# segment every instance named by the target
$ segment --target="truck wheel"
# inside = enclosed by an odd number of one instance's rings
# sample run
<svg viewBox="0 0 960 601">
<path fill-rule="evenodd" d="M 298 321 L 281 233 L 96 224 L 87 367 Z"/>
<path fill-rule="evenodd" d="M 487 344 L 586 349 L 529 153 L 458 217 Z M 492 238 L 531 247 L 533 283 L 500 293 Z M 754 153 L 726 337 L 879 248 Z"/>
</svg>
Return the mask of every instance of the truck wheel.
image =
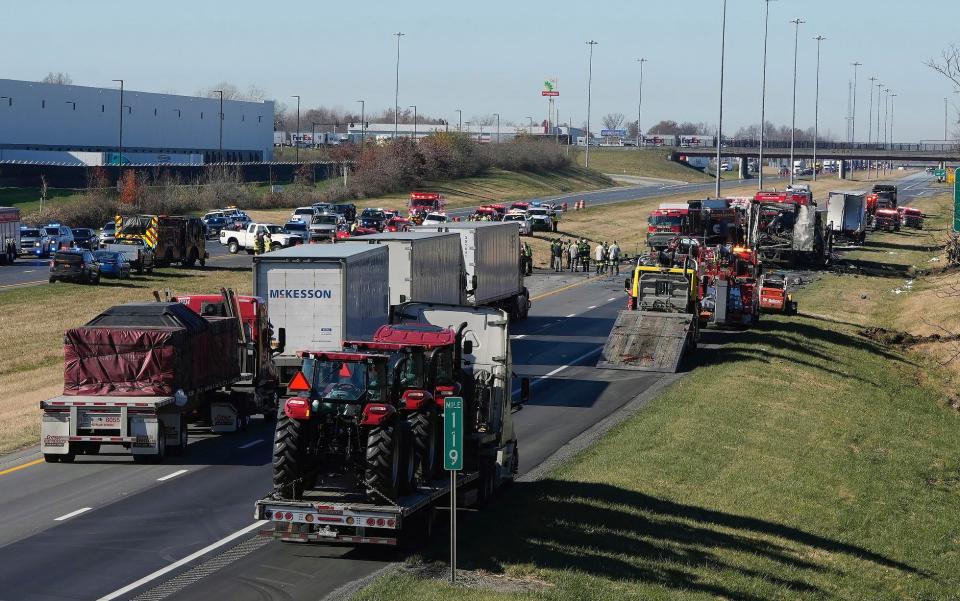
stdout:
<svg viewBox="0 0 960 601">
<path fill-rule="evenodd" d="M 282 408 L 278 410 L 273 455 L 273 483 L 275 493 L 296 500 L 301 499 L 303 494 L 305 470 L 307 438 L 303 422 L 287 417 Z"/>
<path fill-rule="evenodd" d="M 433 404 L 424 407 L 411 416 L 409 420 L 412 440 L 412 447 L 414 455 L 414 480 L 421 484 L 426 484 L 433 480 L 436 472 L 438 444 L 436 423 L 437 419 L 436 408 Z"/>
<path fill-rule="evenodd" d="M 282 244 L 278 243 L 273 243 L 270 247 L 270 251 L 275 251 L 279 250 L 283 248 Z"/>
<path fill-rule="evenodd" d="M 187 421 L 186 416 L 181 415 L 180 418 L 180 423 L 178 443 L 175 447 L 171 448 L 171 454 L 178 455 L 185 453 L 187 447 L 188 441 Z"/>
<path fill-rule="evenodd" d="M 228 243 L 228 251 L 232 254 L 237 254 L 239 251 L 239 245 L 236 239 L 231 239 Z"/>
<path fill-rule="evenodd" d="M 56 463 L 60 462 L 61 454 L 43 453 L 43 458 L 46 463 Z"/>
<path fill-rule="evenodd" d="M 402 449 L 401 445 L 402 431 L 399 419 L 393 419 L 388 423 L 372 429 L 368 435 L 366 454 L 366 467 L 364 477 L 368 497 L 375 502 L 381 502 L 385 496 L 388 500 L 393 501 L 397 499 L 401 488 L 402 470 Z"/>
</svg>

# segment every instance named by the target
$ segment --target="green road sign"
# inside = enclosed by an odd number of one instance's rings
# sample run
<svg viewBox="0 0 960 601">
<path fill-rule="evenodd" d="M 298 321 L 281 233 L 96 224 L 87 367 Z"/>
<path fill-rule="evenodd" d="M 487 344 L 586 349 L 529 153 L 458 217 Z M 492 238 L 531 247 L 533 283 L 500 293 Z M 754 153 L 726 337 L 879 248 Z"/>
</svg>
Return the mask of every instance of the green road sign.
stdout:
<svg viewBox="0 0 960 601">
<path fill-rule="evenodd" d="M 953 232 L 960 232 L 960 168 L 955 169 L 954 188 L 954 213 Z"/>
<path fill-rule="evenodd" d="M 946 169 L 936 168 L 938 169 L 934 169 L 933 174 L 936 177 L 945 178 L 946 176 Z"/>
<path fill-rule="evenodd" d="M 444 469 L 450 471 L 463 470 L 463 397 L 447 397 L 444 402 Z"/>
</svg>

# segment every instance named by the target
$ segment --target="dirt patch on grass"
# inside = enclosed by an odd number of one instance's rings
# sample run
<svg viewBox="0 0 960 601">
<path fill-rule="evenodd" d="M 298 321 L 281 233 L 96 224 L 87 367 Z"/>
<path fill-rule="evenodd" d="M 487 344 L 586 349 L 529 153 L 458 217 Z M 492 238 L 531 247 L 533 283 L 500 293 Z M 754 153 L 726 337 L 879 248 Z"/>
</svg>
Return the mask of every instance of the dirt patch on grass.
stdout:
<svg viewBox="0 0 960 601">
<path fill-rule="evenodd" d="M 532 574 L 517 576 L 490 572 L 482 569 L 474 570 L 457 569 L 457 585 L 471 589 L 480 589 L 502 594 L 517 593 L 534 593 L 553 588 L 553 584 Z M 401 571 L 421 579 L 443 581 L 449 581 L 450 570 L 448 565 L 437 562 L 418 564 L 409 564 L 403 567 Z"/>
</svg>

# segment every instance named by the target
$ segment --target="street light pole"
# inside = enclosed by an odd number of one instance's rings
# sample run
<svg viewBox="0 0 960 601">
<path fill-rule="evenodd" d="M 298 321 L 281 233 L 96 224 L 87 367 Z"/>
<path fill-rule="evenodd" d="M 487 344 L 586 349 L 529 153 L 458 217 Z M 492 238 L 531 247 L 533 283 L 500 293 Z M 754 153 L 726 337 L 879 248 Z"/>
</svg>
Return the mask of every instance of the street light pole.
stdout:
<svg viewBox="0 0 960 601">
<path fill-rule="evenodd" d="M 723 0 L 721 36 L 720 71 L 719 115 L 717 133 L 717 146 L 715 172 L 716 172 L 715 197 L 720 198 L 720 177 L 722 129 L 723 107 L 724 74 L 725 52 L 725 31 L 727 0 Z"/>
<path fill-rule="evenodd" d="M 884 149 L 888 149 L 888 128 L 889 106 L 890 88 L 885 88 L 884 93 L 885 91 L 884 105 L 885 103 L 884 124 Z"/>
<path fill-rule="evenodd" d="M 300 137 L 300 95 L 294 95 L 290 97 L 297 99 L 297 114 L 296 125 L 297 127 L 295 149 L 295 161 L 299 163 L 299 147 L 301 142 Z"/>
<path fill-rule="evenodd" d="M 894 116 L 894 98 L 898 96 L 897 94 L 891 94 L 890 97 L 890 144 L 892 148 L 893 146 Z"/>
<path fill-rule="evenodd" d="M 219 131 L 218 158 L 218 162 L 223 163 L 223 122 L 224 118 L 223 111 L 223 90 L 213 90 L 212 93 L 219 93 L 220 106 L 219 115 Z"/>
<path fill-rule="evenodd" d="M 455 110 L 458 114 L 458 132 L 462 132 L 462 110 L 460 109 L 455 109 Z"/>
<path fill-rule="evenodd" d="M 637 128 L 637 148 L 640 149 L 642 144 L 642 135 L 640 127 L 640 121 L 642 113 L 642 102 L 643 68 L 643 64 L 649 60 L 645 58 L 635 59 L 640 65 L 639 94 Z"/>
<path fill-rule="evenodd" d="M 316 136 L 316 125 L 321 124 L 317 122 L 311 122 L 312 128 L 312 139 L 311 137 L 312 144 L 315 148 L 317 147 Z"/>
<path fill-rule="evenodd" d="M 764 34 L 763 55 L 762 80 L 760 133 L 758 163 L 758 189 L 763 190 L 763 147 L 765 132 L 765 101 L 766 79 L 767 47 L 769 15 L 769 4 L 771 0 L 765 0 Z"/>
<path fill-rule="evenodd" d="M 361 104 L 361 153 L 364 149 L 366 124 L 365 123 L 365 100 L 361 100 L 356 101 Z"/>
<path fill-rule="evenodd" d="M 946 142 L 948 139 L 948 97 L 944 97 L 944 141 Z"/>
<path fill-rule="evenodd" d="M 592 91 L 592 59 L 594 46 L 598 44 L 593 39 L 585 43 L 589 46 L 588 80 L 588 99 L 587 112 L 586 135 L 586 144 L 585 167 L 589 169 L 590 137 L 591 95 Z M 532 128 L 532 118 L 531 120 L 531 130 Z"/>
<path fill-rule="evenodd" d="M 413 108 L 414 112 L 414 126 L 413 139 L 416 140 L 417 138 L 417 106 L 415 105 L 410 105 L 410 108 Z"/>
<path fill-rule="evenodd" d="M 856 97 L 857 89 L 857 68 L 863 64 L 859 62 L 851 63 L 854 68 L 853 95 L 853 101 L 851 125 L 851 143 L 855 143 L 855 123 L 856 115 L 857 95 Z"/>
<path fill-rule="evenodd" d="M 496 116 L 497 122 L 497 143 L 499 144 L 501 140 L 500 137 L 500 114 L 498 113 L 494 113 L 495 118 Z"/>
<path fill-rule="evenodd" d="M 877 94 L 877 119 L 876 123 L 877 139 L 878 145 L 880 141 L 880 99 L 881 97 L 883 84 L 879 82 L 876 85 L 878 89 Z M 881 161 L 876 161 L 877 178 L 879 178 L 880 165 Z"/>
<path fill-rule="evenodd" d="M 798 39 L 799 25 L 805 22 L 798 18 L 790 22 L 795 24 L 795 50 L 794 63 L 793 86 L 793 105 L 792 116 L 791 135 L 789 175 L 790 184 L 794 184 L 795 146 L 795 138 L 796 98 L 797 68 L 798 46 Z"/>
<path fill-rule="evenodd" d="M 875 77 L 869 78 L 870 82 L 870 95 L 868 121 L 868 137 L 867 144 L 870 145 L 872 140 L 872 128 L 873 121 L 872 117 L 873 99 L 873 92 L 874 82 L 878 79 Z M 869 179 L 872 167 L 870 159 L 867 162 L 867 179 Z"/>
<path fill-rule="evenodd" d="M 398 100 L 399 78 L 400 48 L 400 40 L 405 34 L 401 32 L 399 32 L 392 34 L 397 37 L 396 75 L 395 90 L 395 124 L 394 139 L 396 139 L 398 135 L 398 117 L 399 109 Z"/>
<path fill-rule="evenodd" d="M 122 166 L 123 140 L 123 111 L 122 113 L 124 97 L 124 79 L 115 79 L 111 81 L 120 82 L 120 96 L 119 119 L 119 129 L 118 152 L 118 167 Z"/>
<path fill-rule="evenodd" d="M 826 38 L 821 34 L 814 38 L 817 42 L 816 76 L 815 93 L 815 118 L 813 148 L 813 181 L 817 181 L 817 159 L 816 155 L 818 135 L 818 114 L 819 92 L 820 53 L 821 42 Z"/>
</svg>

